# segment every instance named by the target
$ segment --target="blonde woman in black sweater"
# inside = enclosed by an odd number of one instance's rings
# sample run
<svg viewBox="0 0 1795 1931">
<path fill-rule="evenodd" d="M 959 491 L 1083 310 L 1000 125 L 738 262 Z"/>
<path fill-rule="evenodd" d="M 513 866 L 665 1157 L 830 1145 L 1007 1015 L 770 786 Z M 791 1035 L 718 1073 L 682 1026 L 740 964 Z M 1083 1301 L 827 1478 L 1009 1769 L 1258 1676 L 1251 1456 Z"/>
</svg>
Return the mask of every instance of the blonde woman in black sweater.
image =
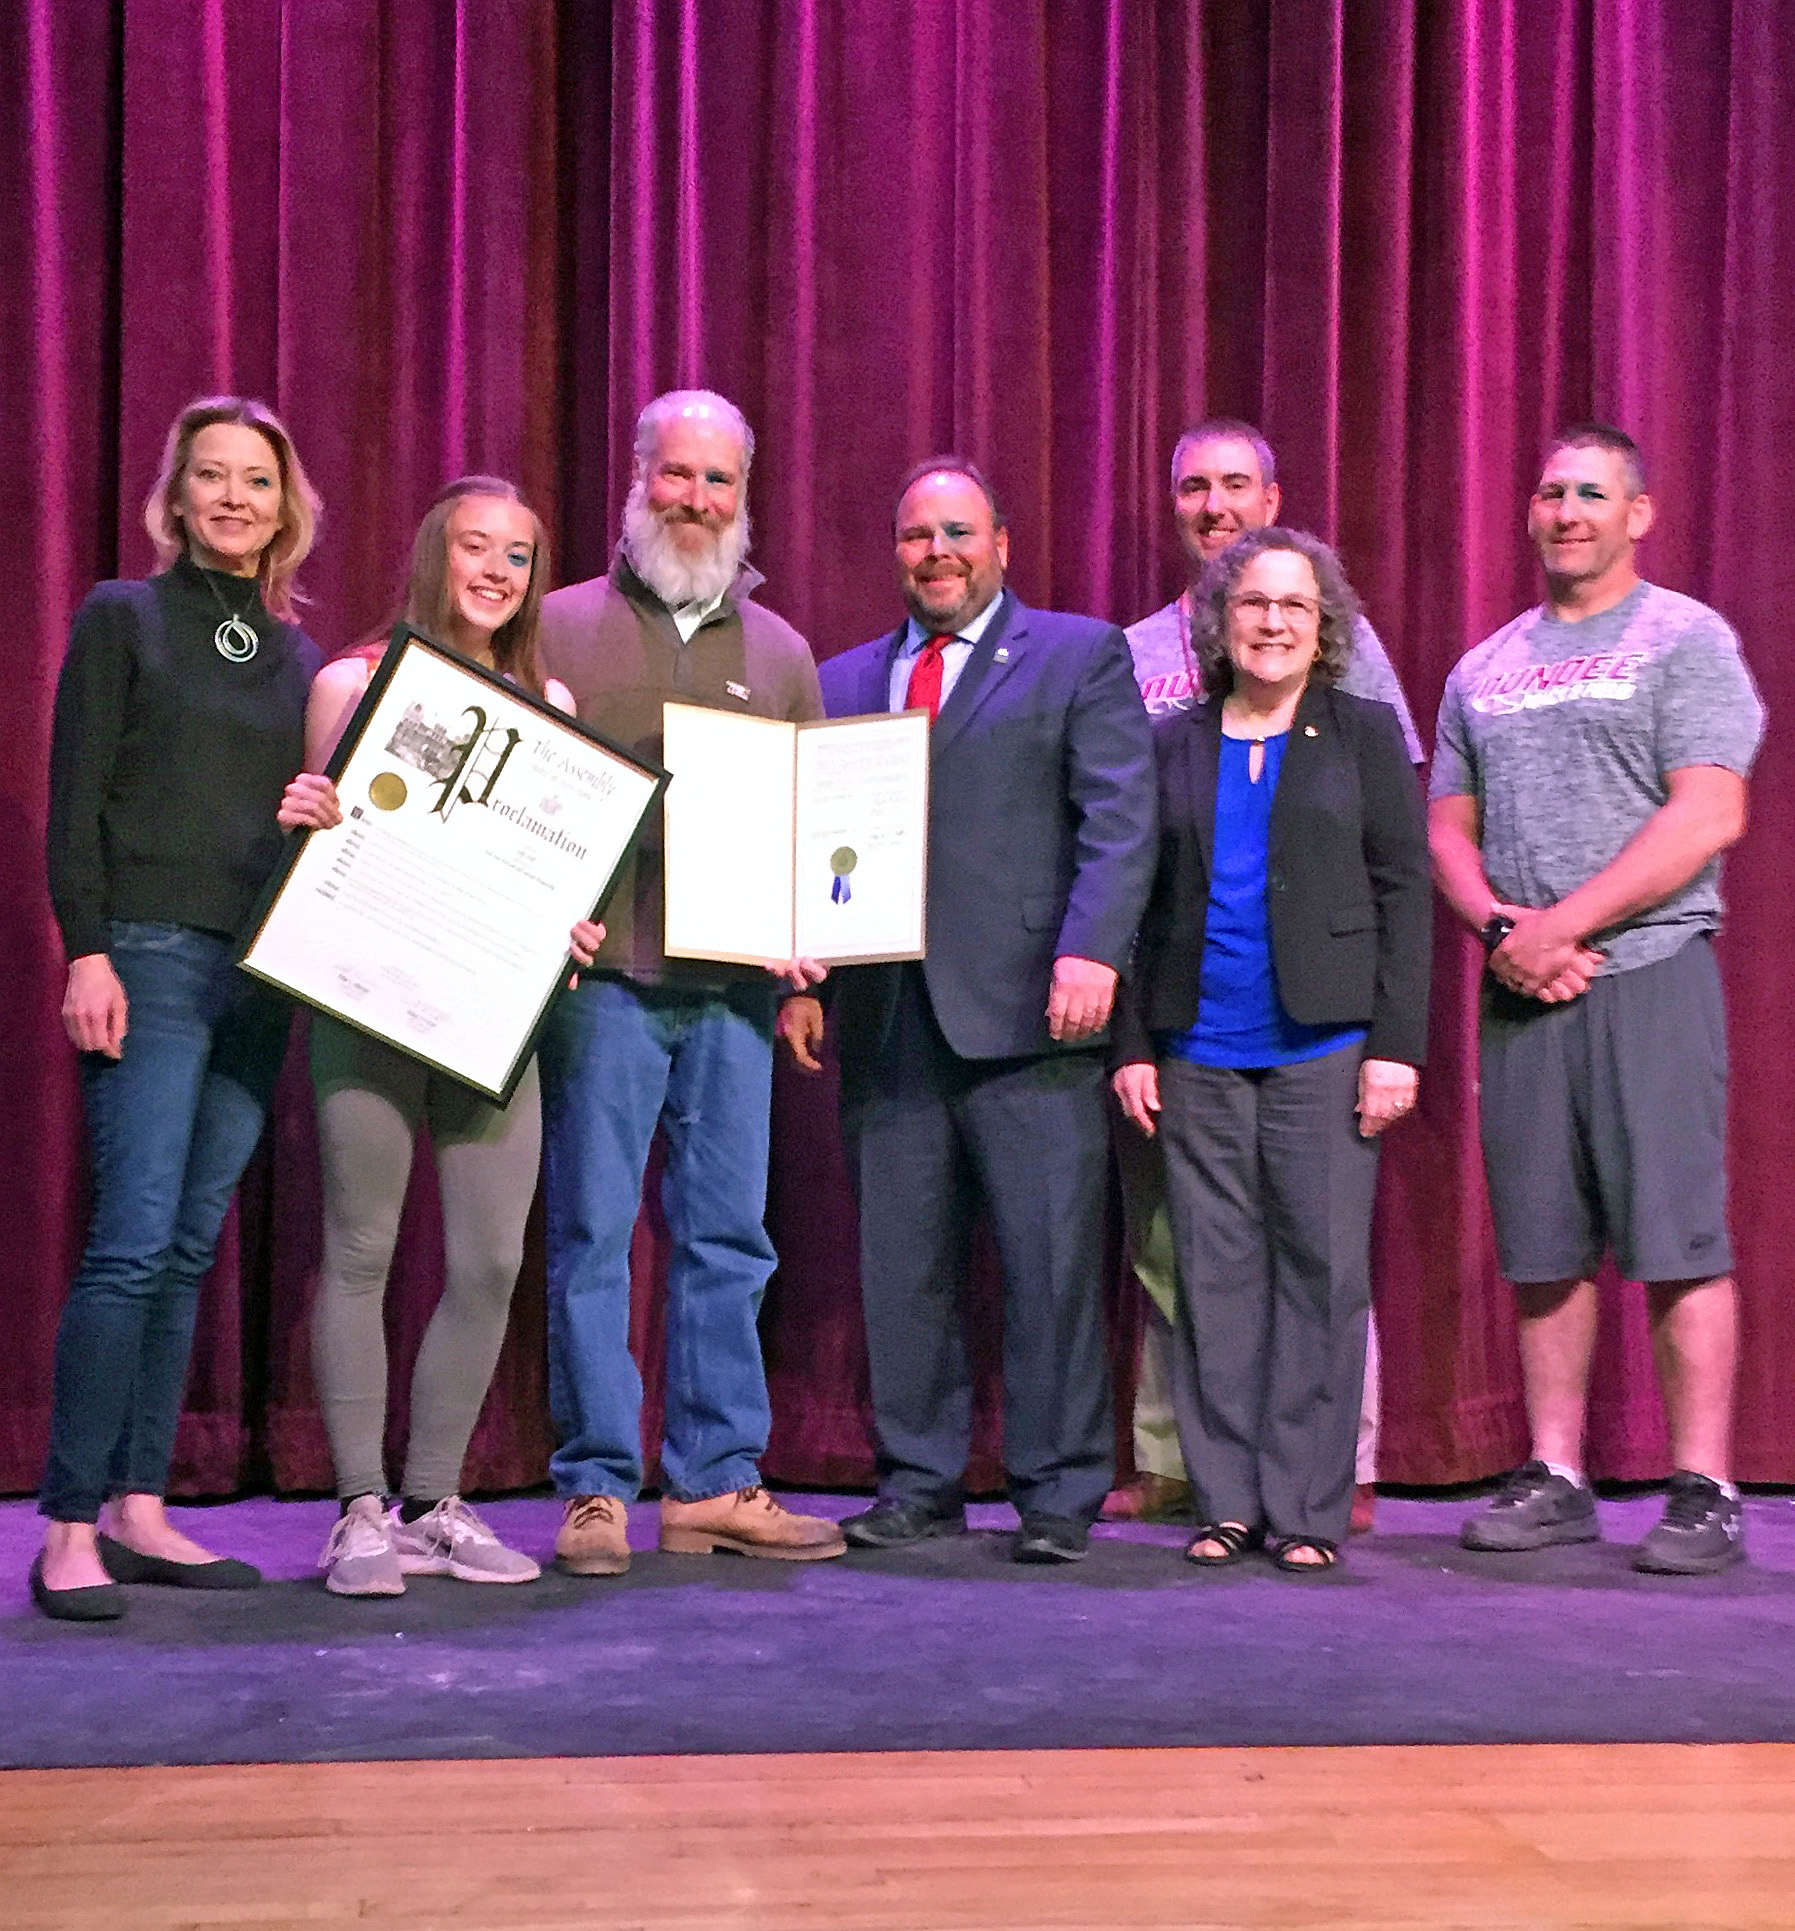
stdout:
<svg viewBox="0 0 1795 1931">
<path fill-rule="evenodd" d="M 58 1619 L 107 1620 L 124 1612 L 120 1581 L 240 1589 L 260 1580 L 250 1565 L 216 1557 L 169 1522 L 164 1502 L 200 1287 L 241 1172 L 257 1142 L 287 1036 L 288 1011 L 233 968 L 233 941 L 280 852 L 275 810 L 303 758 L 303 707 L 320 654 L 294 622 L 294 574 L 312 544 L 318 505 L 287 431 L 263 403 L 225 396 L 192 403 L 173 424 L 144 518 L 164 568 L 148 580 L 100 584 L 78 611 L 58 689 L 52 739 L 48 858 L 52 898 L 70 963 L 62 1019 L 78 1053 L 93 1162 L 93 1222 L 58 1330 L 48 1462 L 39 1506 L 49 1525 L 30 1579 L 39 1608 Z M 301 823 L 322 808 L 310 780 L 289 812 Z"/>
</svg>

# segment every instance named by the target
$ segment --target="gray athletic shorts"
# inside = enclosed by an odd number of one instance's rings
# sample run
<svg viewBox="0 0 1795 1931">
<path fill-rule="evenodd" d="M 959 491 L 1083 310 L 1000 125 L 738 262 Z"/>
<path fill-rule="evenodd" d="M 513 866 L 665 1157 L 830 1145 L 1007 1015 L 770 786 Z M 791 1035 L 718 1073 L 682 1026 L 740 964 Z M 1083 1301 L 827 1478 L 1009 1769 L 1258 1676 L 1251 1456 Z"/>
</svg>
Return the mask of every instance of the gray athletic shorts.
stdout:
<svg viewBox="0 0 1795 1931">
<path fill-rule="evenodd" d="M 1734 1266 L 1725 1217 L 1726 1038 L 1721 988 L 1712 942 L 1697 936 L 1666 960 L 1594 980 L 1585 996 L 1558 1007 L 1515 996 L 1487 977 L 1481 1030 L 1482 1140 L 1499 1264 L 1512 1283 L 1539 1283 L 1590 1277 L 1607 1249 L 1625 1277 L 1649 1283 L 1716 1278 Z"/>
</svg>

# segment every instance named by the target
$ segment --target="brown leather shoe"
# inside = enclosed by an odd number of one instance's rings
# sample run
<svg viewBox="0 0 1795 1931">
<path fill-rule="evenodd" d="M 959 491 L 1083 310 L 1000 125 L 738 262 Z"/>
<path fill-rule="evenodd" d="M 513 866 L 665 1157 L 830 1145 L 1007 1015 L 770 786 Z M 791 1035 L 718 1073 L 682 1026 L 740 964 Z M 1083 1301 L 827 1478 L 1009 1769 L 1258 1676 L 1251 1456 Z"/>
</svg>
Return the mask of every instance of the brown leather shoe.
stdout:
<svg viewBox="0 0 1795 1931">
<path fill-rule="evenodd" d="M 710 1554 L 720 1549 L 747 1556 L 789 1560 L 821 1560 L 845 1554 L 847 1544 L 837 1523 L 823 1518 L 799 1515 L 785 1509 L 759 1484 L 701 1501 L 662 1500 L 659 1546 L 664 1553 Z"/>
<path fill-rule="evenodd" d="M 582 1576 L 621 1575 L 629 1569 L 631 1557 L 627 1539 L 627 1515 L 623 1502 L 607 1495 L 586 1494 L 570 1497 L 565 1504 L 564 1519 L 555 1541 L 555 1565 L 566 1573 Z"/>
<path fill-rule="evenodd" d="M 1351 1510 L 1349 1533 L 1356 1536 L 1371 1533 L 1374 1527 L 1377 1499 L 1377 1491 L 1373 1484 L 1356 1484 Z"/>
<path fill-rule="evenodd" d="M 1187 1515 L 1191 1507 L 1191 1494 L 1189 1482 L 1144 1471 L 1108 1495 L 1100 1512 L 1100 1520 L 1157 1522 Z"/>
</svg>

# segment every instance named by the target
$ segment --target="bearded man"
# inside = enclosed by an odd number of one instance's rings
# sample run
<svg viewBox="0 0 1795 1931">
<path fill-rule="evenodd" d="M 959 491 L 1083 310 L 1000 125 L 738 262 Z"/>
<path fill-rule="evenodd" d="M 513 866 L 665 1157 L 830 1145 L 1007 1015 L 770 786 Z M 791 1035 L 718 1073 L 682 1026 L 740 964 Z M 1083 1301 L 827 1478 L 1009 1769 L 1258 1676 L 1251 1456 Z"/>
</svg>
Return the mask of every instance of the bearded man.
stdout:
<svg viewBox="0 0 1795 1931">
<path fill-rule="evenodd" d="M 620 1575 L 629 1565 L 625 1507 L 642 1487 L 641 1378 L 629 1348 L 631 1244 L 650 1147 L 659 1126 L 667 1142 L 661 1201 L 672 1246 L 666 1281 L 666 1405 L 661 1456 L 660 1548 L 805 1560 L 841 1555 L 845 1545 L 834 1523 L 787 1512 L 759 1484 L 758 1462 L 768 1438 L 769 1403 L 755 1317 L 776 1256 L 764 1229 L 775 984 L 759 969 L 669 960 L 663 954 L 663 847 L 655 825 L 626 864 L 605 914 L 607 934 L 594 966 L 557 1004 L 541 1043 L 551 1404 L 560 1443 L 550 1469 L 565 1512 L 555 1549 L 559 1567 L 578 1575 Z M 607 575 L 554 592 L 542 602 L 543 662 L 572 691 L 581 720 L 649 761 L 661 758 L 665 700 L 796 722 L 823 715 L 815 662 L 803 637 L 748 594 L 763 580 L 744 563 L 749 533 L 746 488 L 754 437 L 737 407 L 710 391 L 673 391 L 641 411 L 621 541 Z"/>
</svg>

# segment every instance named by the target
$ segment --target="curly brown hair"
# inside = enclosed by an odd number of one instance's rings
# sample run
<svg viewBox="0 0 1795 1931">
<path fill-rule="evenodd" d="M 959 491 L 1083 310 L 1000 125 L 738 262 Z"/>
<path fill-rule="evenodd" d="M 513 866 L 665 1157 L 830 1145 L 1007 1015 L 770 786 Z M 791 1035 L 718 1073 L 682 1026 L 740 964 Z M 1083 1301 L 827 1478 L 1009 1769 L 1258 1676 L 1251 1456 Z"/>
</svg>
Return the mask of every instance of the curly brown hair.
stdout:
<svg viewBox="0 0 1795 1931">
<path fill-rule="evenodd" d="M 1337 683 L 1350 659 L 1359 604 L 1335 552 L 1311 533 L 1271 525 L 1245 534 L 1210 564 L 1191 595 L 1191 645 L 1200 669 L 1203 691 L 1219 699 L 1233 689 L 1235 671 L 1226 643 L 1227 604 L 1248 564 L 1260 554 L 1281 550 L 1301 555 L 1309 562 L 1316 578 L 1321 606 L 1319 655 L 1312 674 L 1324 682 Z"/>
</svg>

